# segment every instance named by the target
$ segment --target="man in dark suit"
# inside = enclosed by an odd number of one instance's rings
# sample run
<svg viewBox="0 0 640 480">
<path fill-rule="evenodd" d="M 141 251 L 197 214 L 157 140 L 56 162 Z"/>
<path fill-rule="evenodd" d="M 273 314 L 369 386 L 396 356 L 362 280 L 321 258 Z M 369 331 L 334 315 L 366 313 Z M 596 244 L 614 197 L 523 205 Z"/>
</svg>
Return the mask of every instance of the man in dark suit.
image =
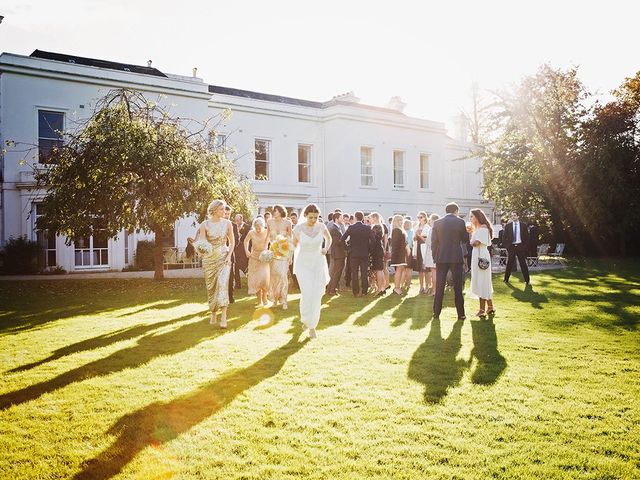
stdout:
<svg viewBox="0 0 640 480">
<path fill-rule="evenodd" d="M 333 216 L 333 221 L 326 225 L 332 238 L 332 242 L 330 250 L 331 261 L 329 270 L 330 272 L 330 281 L 327 287 L 327 293 L 330 295 L 336 295 L 342 273 L 344 269 L 347 253 L 344 245 L 341 239 L 346 231 L 342 214 L 341 209 L 335 209 Z"/>
<path fill-rule="evenodd" d="M 344 244 L 348 243 L 350 250 L 351 278 L 351 286 L 354 297 L 358 297 L 362 295 L 366 295 L 368 290 L 368 272 L 369 254 L 372 237 L 372 232 L 371 228 L 363 223 L 364 215 L 360 210 L 354 213 L 355 219 L 355 223 L 347 228 L 346 232 L 342 235 L 341 240 Z M 358 281 L 358 272 L 360 272 L 360 284 Z"/>
<path fill-rule="evenodd" d="M 457 216 L 459 209 L 457 204 L 449 203 L 446 207 L 446 215 L 435 222 L 432 232 L 431 246 L 434 260 L 436 264 L 436 286 L 433 310 L 434 319 L 438 319 L 441 313 L 447 274 L 450 269 L 452 273 L 456 309 L 459 320 L 465 320 L 465 316 L 463 292 L 463 265 L 464 259 L 463 250 L 469 242 L 469 237 L 466 227 L 465 221 Z"/>
<path fill-rule="evenodd" d="M 503 243 L 508 253 L 508 258 L 505 273 L 504 281 L 508 283 L 512 270 L 513 266 L 517 257 L 524 278 L 527 285 L 530 283 L 530 277 L 526 260 L 528 249 L 528 226 L 524 223 L 519 221 L 519 217 L 517 212 L 512 212 L 511 217 L 511 221 L 505 226 L 503 238 Z"/>
<path fill-rule="evenodd" d="M 230 275 L 228 281 L 228 294 L 230 303 L 234 303 L 233 288 L 233 273 L 235 269 L 235 247 L 234 252 L 231 257 Z M 236 224 L 232 222 L 233 233 L 234 239 L 234 244 L 238 245 L 239 235 L 238 229 Z M 227 204 L 225 207 L 224 219 L 230 220 L 232 208 Z"/>
<path fill-rule="evenodd" d="M 538 230 L 537 226 L 534 224 L 529 224 L 528 229 L 529 256 L 533 257 L 537 257 L 538 241 L 539 241 Z"/>
<path fill-rule="evenodd" d="M 240 271 L 246 273 L 248 266 L 248 261 L 243 243 L 247 235 L 251 228 L 248 224 L 244 223 L 243 214 L 236 214 L 234 220 L 234 236 L 237 234 L 234 251 L 235 263 L 233 272 L 234 274 L 234 279 L 235 289 L 241 289 Z"/>
</svg>

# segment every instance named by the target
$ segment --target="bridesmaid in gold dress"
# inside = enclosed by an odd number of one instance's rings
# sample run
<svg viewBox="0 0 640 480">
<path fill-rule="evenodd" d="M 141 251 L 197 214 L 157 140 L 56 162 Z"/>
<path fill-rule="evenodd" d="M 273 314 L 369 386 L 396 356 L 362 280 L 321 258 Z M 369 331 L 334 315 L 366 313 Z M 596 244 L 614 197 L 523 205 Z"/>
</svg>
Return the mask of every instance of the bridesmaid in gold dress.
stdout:
<svg viewBox="0 0 640 480">
<path fill-rule="evenodd" d="M 234 236 L 231 222 L 224 217 L 226 203 L 222 200 L 214 200 L 209 205 L 207 211 L 209 219 L 204 221 L 200 226 L 196 236 L 196 240 L 200 237 L 205 238 L 213 247 L 211 253 L 202 256 L 202 260 L 209 307 L 211 311 L 211 324 L 215 324 L 217 310 L 221 311 L 220 328 L 227 328 L 227 307 L 229 303 L 228 286 L 230 275 L 231 259 L 234 249 Z"/>
<path fill-rule="evenodd" d="M 247 235 L 244 241 L 244 247 L 248 261 L 248 294 L 256 294 L 258 301 L 258 307 L 266 306 L 268 302 L 267 296 L 269 288 L 270 270 L 270 264 L 259 260 L 260 254 L 267 249 L 268 239 L 263 218 L 258 217 L 252 223 L 253 228 Z M 251 250 L 249 250 L 249 244 L 251 241 Z"/>
<path fill-rule="evenodd" d="M 289 264 L 291 261 L 291 257 L 279 259 L 273 259 L 271 263 L 270 278 L 270 298 L 274 303 L 274 307 L 279 301 L 285 311 L 288 307 L 287 303 L 288 287 L 288 280 Z M 292 224 L 287 218 L 287 211 L 282 205 L 274 205 L 272 211 L 273 217 L 267 221 L 267 233 L 270 242 L 274 242 L 279 234 L 291 240 L 292 238 Z"/>
</svg>

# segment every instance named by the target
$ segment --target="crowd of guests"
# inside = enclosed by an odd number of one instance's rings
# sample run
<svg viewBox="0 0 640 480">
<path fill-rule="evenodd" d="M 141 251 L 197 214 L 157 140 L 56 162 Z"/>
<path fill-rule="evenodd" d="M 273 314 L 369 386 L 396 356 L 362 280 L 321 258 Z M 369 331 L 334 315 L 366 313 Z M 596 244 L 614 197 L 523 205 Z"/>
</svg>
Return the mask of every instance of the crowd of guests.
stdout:
<svg viewBox="0 0 640 480">
<path fill-rule="evenodd" d="M 323 242 L 329 274 L 325 294 L 333 296 L 350 289 L 354 297 L 366 296 L 405 295 L 411 286 L 415 275 L 419 279 L 419 295 L 434 296 L 434 316 L 438 316 L 442 307 L 442 298 L 446 286 L 453 288 L 459 318 L 465 318 L 462 291 L 465 271 L 471 273 L 470 297 L 479 299 L 478 317 L 496 313 L 492 302 L 491 259 L 493 228 L 482 209 L 471 210 L 468 223 L 459 218 L 457 204 L 449 204 L 442 219 L 438 214 L 418 211 L 416 217 L 397 215 L 384 219 L 379 213 L 345 212 L 338 208 L 328 214 L 326 220 L 318 215 L 317 221 L 324 224 L 330 236 Z M 296 276 L 293 272 L 293 243 L 288 255 L 266 255 L 275 241 L 294 240 L 294 231 L 299 219 L 295 212 L 289 213 L 282 205 L 274 205 L 270 212 L 258 216 L 248 225 L 241 214 L 236 214 L 231 222 L 231 208 L 221 201 L 210 204 L 209 219 L 200 226 L 197 237 L 206 238 L 212 245 L 226 245 L 225 255 L 220 254 L 215 266 L 203 256 L 203 263 L 213 324 L 217 310 L 221 312 L 221 326 L 226 328 L 226 305 L 234 302 L 233 291 L 241 287 L 241 272 L 246 275 L 249 294 L 257 296 L 257 307 L 278 306 L 286 310 L 290 283 L 297 289 Z M 526 263 L 528 227 L 521 223 L 514 211 L 511 221 L 502 228 L 499 241 L 509 249 L 509 258 L 504 281 L 509 280 L 513 264 L 518 259 L 527 285 L 530 279 Z"/>
</svg>

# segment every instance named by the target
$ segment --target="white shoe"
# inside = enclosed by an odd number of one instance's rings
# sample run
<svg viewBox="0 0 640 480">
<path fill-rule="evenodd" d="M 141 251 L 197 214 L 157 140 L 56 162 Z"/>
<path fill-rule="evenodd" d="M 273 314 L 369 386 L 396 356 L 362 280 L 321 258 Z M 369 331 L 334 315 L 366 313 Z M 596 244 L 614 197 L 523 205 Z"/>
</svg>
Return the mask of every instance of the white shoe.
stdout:
<svg viewBox="0 0 640 480">
<path fill-rule="evenodd" d="M 282 303 L 282 308 L 283 310 L 287 310 L 288 308 L 288 304 L 285 302 Z"/>
<path fill-rule="evenodd" d="M 309 334 L 310 338 L 314 339 L 317 338 L 316 331 L 314 328 L 310 328 L 312 329 L 309 329 Z"/>
</svg>

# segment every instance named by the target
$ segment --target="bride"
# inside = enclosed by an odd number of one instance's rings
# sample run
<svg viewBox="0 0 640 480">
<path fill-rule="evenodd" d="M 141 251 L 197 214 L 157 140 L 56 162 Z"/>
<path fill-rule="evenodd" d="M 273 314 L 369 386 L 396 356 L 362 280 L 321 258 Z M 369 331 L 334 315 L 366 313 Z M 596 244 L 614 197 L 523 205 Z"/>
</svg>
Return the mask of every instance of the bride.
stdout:
<svg viewBox="0 0 640 480">
<path fill-rule="evenodd" d="M 331 236 L 326 226 L 322 223 L 318 223 L 319 210 L 316 205 L 310 204 L 303 210 L 306 221 L 297 224 L 293 231 L 293 237 L 295 248 L 293 271 L 297 277 L 301 292 L 300 307 L 301 320 L 303 324 L 303 330 L 309 329 L 310 338 L 317 338 L 315 329 L 319 321 L 322 297 L 330 278 L 327 263 L 325 256 L 331 245 Z"/>
</svg>

